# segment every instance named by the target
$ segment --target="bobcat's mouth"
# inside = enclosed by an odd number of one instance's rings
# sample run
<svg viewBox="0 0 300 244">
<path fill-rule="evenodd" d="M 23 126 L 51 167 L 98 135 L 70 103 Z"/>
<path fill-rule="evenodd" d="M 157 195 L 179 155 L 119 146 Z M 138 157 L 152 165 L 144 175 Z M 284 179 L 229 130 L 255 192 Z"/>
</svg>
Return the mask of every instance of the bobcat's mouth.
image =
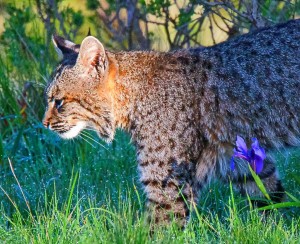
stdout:
<svg viewBox="0 0 300 244">
<path fill-rule="evenodd" d="M 86 122 L 80 121 L 81 122 L 77 122 L 77 124 L 75 126 L 71 127 L 71 129 L 67 131 L 62 133 L 58 133 L 60 137 L 62 137 L 64 139 L 70 139 L 74 138 L 79 135 L 81 131 L 85 129 L 87 125 Z"/>
</svg>

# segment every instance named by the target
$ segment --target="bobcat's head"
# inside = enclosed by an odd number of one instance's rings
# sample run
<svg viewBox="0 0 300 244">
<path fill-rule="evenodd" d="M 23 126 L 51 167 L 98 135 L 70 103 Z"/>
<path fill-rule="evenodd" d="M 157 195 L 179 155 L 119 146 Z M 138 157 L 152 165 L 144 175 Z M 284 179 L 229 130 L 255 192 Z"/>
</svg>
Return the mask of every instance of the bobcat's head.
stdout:
<svg viewBox="0 0 300 244">
<path fill-rule="evenodd" d="M 44 126 L 58 133 L 62 138 L 67 139 L 74 138 L 85 128 L 97 131 L 100 136 L 109 141 L 114 138 L 115 124 L 112 112 L 112 98 L 110 94 L 107 82 L 108 73 L 108 58 L 103 46 L 96 37 L 88 36 L 82 41 L 81 45 L 77 45 L 58 36 L 54 36 L 53 40 L 57 50 L 64 57 L 56 69 L 45 91 L 47 106 L 43 121 Z"/>
</svg>

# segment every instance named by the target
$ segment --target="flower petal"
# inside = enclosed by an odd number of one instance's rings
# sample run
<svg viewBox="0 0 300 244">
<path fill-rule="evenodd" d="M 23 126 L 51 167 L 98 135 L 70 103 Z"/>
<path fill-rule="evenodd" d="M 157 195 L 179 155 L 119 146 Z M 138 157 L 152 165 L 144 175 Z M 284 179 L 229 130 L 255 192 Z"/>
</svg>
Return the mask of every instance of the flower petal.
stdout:
<svg viewBox="0 0 300 244">
<path fill-rule="evenodd" d="M 255 159 L 252 161 L 251 166 L 252 168 L 256 173 L 257 174 L 261 173 L 263 169 L 264 164 L 263 163 L 263 158 L 262 160 L 259 156 L 255 156 Z"/>
<path fill-rule="evenodd" d="M 246 152 L 246 154 L 245 154 L 242 152 L 241 152 L 234 150 L 234 154 L 233 157 L 237 157 L 245 160 L 249 162 L 251 161 L 251 160 Z"/>
<path fill-rule="evenodd" d="M 235 167 L 234 156 L 231 157 L 230 166 L 231 170 L 234 171 Z"/>
<path fill-rule="evenodd" d="M 259 147 L 259 144 L 257 139 L 255 138 L 253 138 L 252 141 L 253 141 L 252 146 L 251 144 L 252 150 L 253 150 L 255 155 L 260 157 L 263 161 L 266 157 L 265 150 L 263 148 Z"/>
<path fill-rule="evenodd" d="M 255 155 L 259 157 L 263 160 L 266 158 L 266 154 L 264 149 L 263 148 L 259 148 L 261 149 L 255 150 Z"/>
<path fill-rule="evenodd" d="M 237 150 L 244 153 L 246 156 L 247 150 L 248 150 L 245 142 L 243 138 L 237 135 L 236 146 Z"/>
<path fill-rule="evenodd" d="M 259 148 L 259 143 L 257 139 L 258 138 L 252 138 L 252 142 L 253 142 L 251 146 L 253 148 Z"/>
<path fill-rule="evenodd" d="M 263 166 L 264 166 L 263 162 L 266 157 L 266 154 L 264 149 L 259 146 L 259 142 L 256 138 L 252 138 L 252 142 L 253 142 L 250 149 L 248 150 L 245 142 L 243 138 L 239 136 L 237 136 L 236 144 L 236 148 L 233 151 L 234 153 L 231 159 L 230 166 L 233 171 L 235 166 L 234 161 L 234 157 L 237 157 L 247 161 L 255 172 L 258 174 L 263 171 Z"/>
</svg>

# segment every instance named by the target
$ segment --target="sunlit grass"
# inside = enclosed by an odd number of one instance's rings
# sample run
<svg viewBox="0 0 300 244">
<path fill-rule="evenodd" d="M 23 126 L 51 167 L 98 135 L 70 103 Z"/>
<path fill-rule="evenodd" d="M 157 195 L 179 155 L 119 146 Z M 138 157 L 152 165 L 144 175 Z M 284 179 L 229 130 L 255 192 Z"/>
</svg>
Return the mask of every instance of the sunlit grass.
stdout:
<svg viewBox="0 0 300 244">
<path fill-rule="evenodd" d="M 246 243 L 262 242 L 275 243 L 279 242 L 288 243 L 297 243 L 299 236 L 299 221 L 297 209 L 288 209 L 272 212 L 270 216 L 263 215 L 255 209 L 249 209 L 247 198 L 243 198 L 227 187 L 223 187 L 218 183 L 210 185 L 203 193 L 200 203 L 196 211 L 194 210 L 190 221 L 184 230 L 178 229 L 174 223 L 166 227 L 152 226 L 153 232 L 145 219 L 144 203 L 145 199 L 138 181 L 135 158 L 135 151 L 127 135 L 121 132 L 117 133 L 116 141 L 110 145 L 93 143 L 93 146 L 81 140 L 69 141 L 62 141 L 51 133 L 36 125 L 27 130 L 23 131 L 16 154 L 11 161 L 22 190 L 18 185 L 9 166 L 9 160 L 4 160 L 1 170 L 1 186 L 7 195 L 0 189 L 1 205 L 0 216 L 0 241 L 11 243 L 69 243 L 73 242 L 84 243 L 195 243 L 203 242 Z M 33 217 L 30 216 L 22 191 L 28 200 Z M 299 189 L 287 188 L 295 195 L 299 196 Z M 290 155 L 296 162 L 299 158 L 297 151 Z"/>
<path fill-rule="evenodd" d="M 174 222 L 166 226 L 152 226 L 147 223 L 144 216 L 142 207 L 136 197 L 139 193 L 127 188 L 116 190 L 119 192 L 117 201 L 113 201 L 108 192 L 105 202 L 100 204 L 93 201 L 83 201 L 80 192 L 80 173 L 74 173 L 68 185 L 68 193 L 61 200 L 56 193 L 56 187 L 54 183 L 54 194 L 48 197 L 45 192 L 45 201 L 33 211 L 34 218 L 26 217 L 19 210 L 9 217 L 5 211 L 0 220 L 0 241 L 8 243 L 97 243 L 201 243 L 272 243 L 298 243 L 299 237 L 299 222 L 296 218 L 288 220 L 277 211 L 268 216 L 263 215 L 256 210 L 247 211 L 237 208 L 237 202 L 233 195 L 221 203 L 217 204 L 217 208 L 221 207 L 224 213 L 220 215 L 213 210 L 206 213 L 201 213 L 201 208 L 194 212 L 190 221 L 184 230 L 178 229 Z"/>
</svg>

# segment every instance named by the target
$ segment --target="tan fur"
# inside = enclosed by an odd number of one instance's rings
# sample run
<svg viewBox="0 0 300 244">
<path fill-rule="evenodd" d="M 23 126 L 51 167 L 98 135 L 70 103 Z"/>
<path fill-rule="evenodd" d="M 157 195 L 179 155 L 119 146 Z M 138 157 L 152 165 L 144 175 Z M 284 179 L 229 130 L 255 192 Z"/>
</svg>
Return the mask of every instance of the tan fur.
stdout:
<svg viewBox="0 0 300 244">
<path fill-rule="evenodd" d="M 202 188 L 213 178 L 217 178 L 225 182 L 232 181 L 242 193 L 253 195 L 259 194 L 245 162 L 237 162 L 235 171 L 230 170 L 229 166 L 237 134 L 244 137 L 248 143 L 255 136 L 268 151 L 284 145 L 299 145 L 300 77 L 300 21 L 296 20 L 249 34 L 209 48 L 190 49 L 167 53 L 149 52 L 123 52 L 115 53 L 104 51 L 102 44 L 95 37 L 88 37 L 83 41 L 78 56 L 78 46 L 69 42 L 64 42 L 62 38 L 56 40 L 56 46 L 64 53 L 64 59 L 54 73 L 54 78 L 48 85 L 46 92 L 48 104 L 43 124 L 67 139 L 79 134 L 82 129 L 89 127 L 97 130 L 100 136 L 107 140 L 113 139 L 116 128 L 120 127 L 130 132 L 133 140 L 137 147 L 140 178 L 147 196 L 149 208 L 153 210 L 156 221 L 168 221 L 171 213 L 183 223 L 189 215 L 189 205 L 195 203 Z M 267 157 L 263 171 L 259 174 L 274 200 L 279 201 L 283 198 L 283 189 L 278 179 L 275 167 L 271 159 Z"/>
</svg>

